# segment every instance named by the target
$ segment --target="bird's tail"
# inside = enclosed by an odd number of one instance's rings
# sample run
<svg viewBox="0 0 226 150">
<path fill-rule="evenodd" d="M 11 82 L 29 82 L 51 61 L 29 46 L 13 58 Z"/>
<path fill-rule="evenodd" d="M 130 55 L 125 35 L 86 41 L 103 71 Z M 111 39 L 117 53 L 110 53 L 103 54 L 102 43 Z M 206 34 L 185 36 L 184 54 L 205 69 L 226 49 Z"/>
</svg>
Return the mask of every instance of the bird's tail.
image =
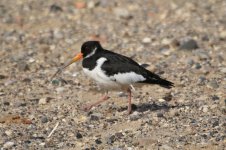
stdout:
<svg viewBox="0 0 226 150">
<path fill-rule="evenodd" d="M 173 87 L 174 87 L 174 83 L 173 83 L 169 81 L 164 79 L 159 79 L 161 80 L 157 80 L 157 84 L 162 87 L 169 89 Z"/>
</svg>

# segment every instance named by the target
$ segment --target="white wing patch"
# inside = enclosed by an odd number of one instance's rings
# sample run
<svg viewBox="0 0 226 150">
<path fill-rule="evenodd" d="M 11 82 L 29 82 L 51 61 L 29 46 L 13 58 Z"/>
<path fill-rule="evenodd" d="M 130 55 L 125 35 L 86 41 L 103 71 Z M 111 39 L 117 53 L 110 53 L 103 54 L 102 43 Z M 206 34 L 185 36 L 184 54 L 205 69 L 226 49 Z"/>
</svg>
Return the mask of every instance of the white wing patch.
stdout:
<svg viewBox="0 0 226 150">
<path fill-rule="evenodd" d="M 119 73 L 114 75 L 109 78 L 113 79 L 117 80 L 115 81 L 121 84 L 130 84 L 138 82 L 144 81 L 147 79 L 145 78 L 141 75 L 137 74 L 134 72 L 130 72 L 126 73 Z"/>
</svg>

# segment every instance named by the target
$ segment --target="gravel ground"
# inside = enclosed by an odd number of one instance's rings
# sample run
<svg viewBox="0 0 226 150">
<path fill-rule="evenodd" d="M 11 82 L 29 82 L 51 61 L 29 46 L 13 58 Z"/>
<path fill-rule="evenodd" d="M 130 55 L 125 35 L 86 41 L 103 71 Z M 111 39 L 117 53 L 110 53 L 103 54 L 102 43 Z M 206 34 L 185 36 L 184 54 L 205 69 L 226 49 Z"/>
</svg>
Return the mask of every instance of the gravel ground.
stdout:
<svg viewBox="0 0 226 150">
<path fill-rule="evenodd" d="M 62 0 L 0 0 L 0 7 L 0 107 L 0 149 L 84 149 L 88 150 L 103 149 L 117 150 L 148 149 L 168 150 L 179 149 L 211 149 L 224 150 L 226 145 L 226 14 L 226 0 L 142 0 L 138 1 L 126 0 L 118 2 L 103 0 L 88 1 Z M 81 106 L 87 103 L 93 102 L 100 98 L 102 93 L 98 91 L 94 82 L 86 78 L 82 71 L 81 63 L 77 63 L 71 66 L 51 82 L 49 80 L 59 66 L 79 52 L 81 44 L 88 40 L 100 40 L 103 47 L 128 56 L 141 63 L 146 63 L 148 69 L 175 83 L 176 87 L 170 90 L 164 89 L 157 86 L 145 86 L 137 89 L 133 94 L 133 113 L 127 117 L 126 113 L 127 103 L 126 93 L 110 92 L 111 100 L 93 109 L 88 113 L 81 110 Z"/>
</svg>

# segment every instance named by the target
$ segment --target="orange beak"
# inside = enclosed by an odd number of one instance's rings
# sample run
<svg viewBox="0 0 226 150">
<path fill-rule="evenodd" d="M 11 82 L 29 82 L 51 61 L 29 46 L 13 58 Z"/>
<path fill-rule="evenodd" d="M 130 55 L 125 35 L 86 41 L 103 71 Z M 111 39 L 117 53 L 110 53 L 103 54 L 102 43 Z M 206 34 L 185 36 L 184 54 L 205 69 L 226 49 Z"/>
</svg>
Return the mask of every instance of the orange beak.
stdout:
<svg viewBox="0 0 226 150">
<path fill-rule="evenodd" d="M 73 59 L 66 63 L 61 67 L 58 69 L 56 73 L 52 76 L 51 80 L 59 73 L 61 73 L 63 69 L 64 69 L 73 63 L 83 58 L 83 54 L 81 53 L 80 53 L 76 55 Z"/>
</svg>

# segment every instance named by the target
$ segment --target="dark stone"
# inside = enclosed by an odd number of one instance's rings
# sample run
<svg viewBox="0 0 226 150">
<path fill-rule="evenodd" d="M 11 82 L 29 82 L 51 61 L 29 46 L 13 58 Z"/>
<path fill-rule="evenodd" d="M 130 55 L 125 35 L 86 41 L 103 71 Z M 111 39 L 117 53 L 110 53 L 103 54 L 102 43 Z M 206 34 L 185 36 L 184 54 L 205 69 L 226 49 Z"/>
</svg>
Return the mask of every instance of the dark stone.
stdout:
<svg viewBox="0 0 226 150">
<path fill-rule="evenodd" d="M 195 63 L 195 69 L 201 69 L 202 67 L 200 63 Z"/>
<path fill-rule="evenodd" d="M 90 150 L 96 150 L 96 148 L 95 147 L 91 147 Z"/>
<path fill-rule="evenodd" d="M 196 41 L 192 39 L 188 39 L 190 40 L 187 40 L 181 43 L 180 45 L 180 49 L 189 50 L 193 50 L 199 48 L 199 47 Z"/>
<path fill-rule="evenodd" d="M 6 106 L 9 106 L 10 104 L 10 103 L 6 101 L 2 103 Z"/>
<path fill-rule="evenodd" d="M 213 122 L 212 127 L 220 126 L 219 125 L 219 121 L 217 120 L 218 121 L 214 121 L 214 124 Z"/>
<path fill-rule="evenodd" d="M 76 138 L 79 139 L 81 139 L 83 137 L 81 133 L 77 132 L 76 134 Z"/>
<path fill-rule="evenodd" d="M 18 61 L 17 66 L 20 72 L 21 71 L 26 71 L 30 70 L 30 69 L 27 63 L 25 62 L 19 62 Z"/>
<path fill-rule="evenodd" d="M 50 12 L 55 12 L 53 13 L 58 12 L 62 12 L 63 10 L 61 7 L 55 4 L 54 4 L 50 6 Z"/>
<path fill-rule="evenodd" d="M 218 96 L 214 95 L 211 97 L 213 98 L 211 99 L 215 101 L 220 99 Z"/>
<path fill-rule="evenodd" d="M 119 139 L 121 139 L 124 135 L 120 132 L 116 133 L 115 132 L 115 137 Z"/>
<path fill-rule="evenodd" d="M 107 144 L 111 144 L 114 143 L 114 142 L 116 139 L 115 135 L 113 135 L 107 138 Z"/>
<path fill-rule="evenodd" d="M 48 118 L 45 116 L 44 115 L 41 119 L 42 124 L 43 123 L 47 123 L 48 122 Z"/>
<path fill-rule="evenodd" d="M 97 144 L 101 144 L 103 142 L 99 139 L 96 139 L 95 142 Z"/>
<path fill-rule="evenodd" d="M 157 117 L 164 117 L 163 113 L 161 112 L 157 112 Z"/>
<path fill-rule="evenodd" d="M 5 79 L 7 77 L 4 75 L 0 75 L 0 79 Z"/>
</svg>

